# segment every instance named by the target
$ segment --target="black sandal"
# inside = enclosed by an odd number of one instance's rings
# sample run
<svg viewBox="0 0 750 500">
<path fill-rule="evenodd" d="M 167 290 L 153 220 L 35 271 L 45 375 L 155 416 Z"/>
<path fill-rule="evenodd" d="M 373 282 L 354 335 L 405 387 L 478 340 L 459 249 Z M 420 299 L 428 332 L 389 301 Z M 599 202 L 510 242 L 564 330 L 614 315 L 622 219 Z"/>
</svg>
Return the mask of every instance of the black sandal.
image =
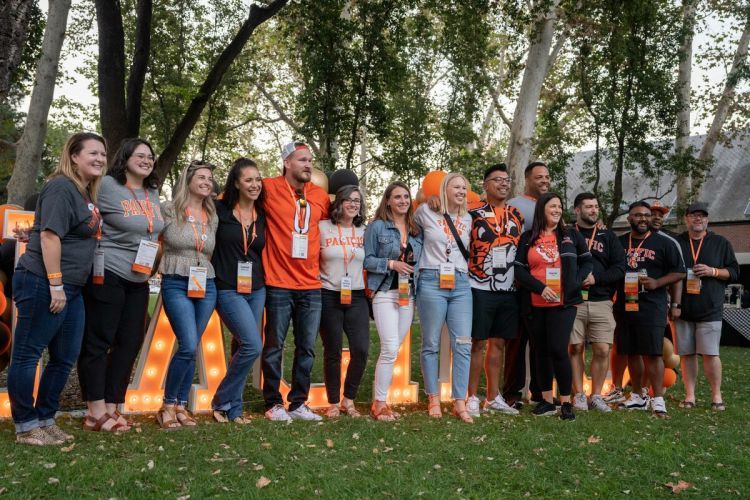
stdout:
<svg viewBox="0 0 750 500">
<path fill-rule="evenodd" d="M 714 403 L 716 402 L 711 403 L 711 409 L 715 411 L 723 411 L 727 410 L 725 405 L 722 400 L 722 402 Z"/>
<path fill-rule="evenodd" d="M 679 407 L 685 409 L 690 409 L 695 408 L 696 405 L 694 401 L 690 401 L 684 400 L 683 401 L 679 403 Z"/>
</svg>

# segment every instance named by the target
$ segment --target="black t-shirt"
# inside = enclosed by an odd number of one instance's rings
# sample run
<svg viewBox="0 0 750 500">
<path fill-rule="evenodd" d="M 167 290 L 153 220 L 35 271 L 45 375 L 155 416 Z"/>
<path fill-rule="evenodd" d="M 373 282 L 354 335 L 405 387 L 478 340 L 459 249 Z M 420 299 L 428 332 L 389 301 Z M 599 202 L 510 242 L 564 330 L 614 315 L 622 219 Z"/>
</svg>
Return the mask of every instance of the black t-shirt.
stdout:
<svg viewBox="0 0 750 500">
<path fill-rule="evenodd" d="M 618 283 L 623 279 L 626 267 L 625 252 L 617 236 L 610 230 L 594 228 L 580 228 L 576 227 L 585 239 L 593 258 L 593 275 L 596 283 L 589 288 L 588 300 L 592 302 L 611 300 L 616 291 Z"/>
<path fill-rule="evenodd" d="M 632 248 L 629 244 L 629 232 L 619 237 L 620 243 L 626 251 L 626 272 L 640 272 L 643 268 L 647 271 L 649 278 L 658 279 L 672 272 L 685 273 L 685 268 L 678 247 L 675 241 L 668 237 L 659 233 L 651 233 L 649 237 L 644 240 L 632 239 Z M 667 323 L 668 297 L 668 286 L 648 291 L 639 286 L 638 303 L 640 309 L 636 312 L 624 311 L 624 279 L 618 288 L 620 297 L 618 303 L 624 318 L 630 323 L 658 327 L 665 327 Z"/>
<path fill-rule="evenodd" d="M 263 287 L 265 283 L 261 256 L 265 243 L 265 213 L 261 210 L 257 210 L 257 219 L 255 223 L 256 238 L 251 245 L 253 226 L 249 226 L 249 233 L 247 239 L 249 245 L 247 255 L 244 255 L 244 243 L 242 226 L 233 213 L 232 209 L 227 206 L 220 199 L 216 203 L 216 209 L 219 222 L 216 234 L 216 244 L 211 261 L 215 272 L 215 282 L 217 289 L 226 290 L 237 290 L 237 266 L 239 261 L 247 261 L 252 262 L 252 290 L 257 290 Z"/>
<path fill-rule="evenodd" d="M 727 284 L 739 280 L 739 266 L 730 242 L 725 238 L 712 232 L 708 232 L 701 247 L 700 240 L 693 240 L 693 246 L 691 250 L 689 234 L 685 232 L 678 236 L 677 240 L 681 247 L 687 268 L 692 268 L 695 263 L 693 259 L 693 249 L 697 252 L 700 245 L 697 262 L 711 267 L 726 269 L 730 275 L 730 279 L 726 281 L 710 277 L 701 278 L 701 287 L 700 294 L 688 294 L 686 280 L 683 280 L 682 303 L 681 319 L 695 322 L 718 321 L 722 319 L 725 289 Z"/>
<path fill-rule="evenodd" d="M 19 260 L 19 265 L 39 276 L 46 278 L 47 273 L 42 257 L 40 233 L 46 230 L 52 231 L 61 238 L 61 271 L 63 275 L 62 281 L 66 284 L 81 286 L 85 285 L 92 268 L 96 241 L 94 237 L 100 224 L 100 218 L 94 215 L 95 205 L 79 192 L 73 181 L 64 176 L 58 176 L 49 180 L 42 188 L 36 208 L 34 224 L 29 236 L 29 241 L 25 252 Z"/>
</svg>

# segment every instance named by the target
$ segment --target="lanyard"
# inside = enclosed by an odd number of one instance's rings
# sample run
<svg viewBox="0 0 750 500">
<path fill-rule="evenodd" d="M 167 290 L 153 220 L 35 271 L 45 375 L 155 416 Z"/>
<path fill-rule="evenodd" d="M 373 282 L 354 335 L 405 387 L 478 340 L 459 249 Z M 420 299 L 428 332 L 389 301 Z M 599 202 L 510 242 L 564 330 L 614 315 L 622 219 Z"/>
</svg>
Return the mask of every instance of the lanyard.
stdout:
<svg viewBox="0 0 750 500">
<path fill-rule="evenodd" d="M 303 234 L 309 232 L 310 211 L 308 205 L 305 186 L 303 184 L 303 190 L 302 197 L 298 200 L 291 186 L 285 178 L 284 180 L 289 189 L 290 195 L 295 206 L 295 212 L 294 231 Z"/>
<path fill-rule="evenodd" d="M 200 255 L 205 247 L 205 243 L 207 239 L 206 228 L 207 218 L 206 213 L 204 208 L 201 209 L 201 235 L 199 236 L 195 225 L 194 218 L 190 214 L 189 208 L 186 208 L 185 212 L 186 212 L 188 222 L 191 224 L 194 233 L 197 256 L 198 260 L 200 260 Z"/>
<path fill-rule="evenodd" d="M 133 197 L 140 206 L 146 217 L 148 222 L 148 226 L 147 230 L 150 236 L 153 232 L 153 219 L 154 219 L 148 194 L 147 189 L 143 188 L 144 193 L 145 197 L 146 206 L 141 205 L 141 202 L 138 198 L 134 190 L 126 183 L 126 187 L 128 188 L 131 193 Z"/>
<path fill-rule="evenodd" d="M 591 236 L 588 243 L 588 249 L 590 253 L 592 246 L 595 239 L 597 229 L 595 225 L 592 229 L 592 231 Z M 580 227 L 579 227 L 577 223 L 576 224 L 576 229 L 580 232 L 582 232 Z M 640 248 L 640 247 L 641 246 L 637 247 Z"/>
<path fill-rule="evenodd" d="M 629 263 L 630 267 L 634 269 L 637 268 L 637 255 L 640 249 L 651 234 L 649 230 L 645 236 L 641 241 L 641 242 L 635 250 L 635 253 L 633 253 L 632 242 L 632 231 L 629 235 L 629 239 L 628 254 L 630 256 Z"/>
<path fill-rule="evenodd" d="M 442 227 L 447 239 L 446 254 L 446 259 L 449 259 L 450 253 L 451 255 L 452 245 L 454 240 L 452 232 L 448 226 L 448 222 L 446 220 Z M 458 213 L 453 227 L 457 227 L 460 220 Z"/>
<path fill-rule="evenodd" d="M 92 222 L 97 225 L 97 230 L 94 237 L 100 245 L 102 237 L 102 232 L 103 220 L 100 214 L 98 207 L 87 197 L 83 196 L 86 202 L 89 209 L 92 213 Z"/>
<path fill-rule="evenodd" d="M 697 251 L 694 249 L 693 240 L 693 239 L 688 236 L 688 239 L 690 244 L 691 252 L 693 259 L 693 265 L 696 265 L 698 262 L 698 258 L 705 238 L 705 234 L 700 240 Z"/>
<path fill-rule="evenodd" d="M 506 228 L 509 216 L 508 211 L 506 206 L 502 206 L 502 215 L 498 216 L 494 206 L 491 206 L 495 219 L 495 231 L 497 236 L 501 235 L 504 228 Z"/>
<path fill-rule="evenodd" d="M 401 254 L 399 258 L 400 261 L 405 262 L 407 244 L 408 240 L 408 236 L 407 227 L 405 223 L 403 232 L 395 223 L 396 227 L 400 234 L 400 242 Z"/>
<path fill-rule="evenodd" d="M 354 245 L 352 245 L 351 257 L 348 256 L 347 247 L 343 239 L 342 228 L 338 223 L 337 226 L 339 237 L 339 242 L 341 246 L 343 253 L 344 259 L 345 275 L 348 276 L 348 264 L 353 260 L 355 256 Z M 352 227 L 352 241 L 353 243 L 356 237 L 354 224 Z"/>
<path fill-rule="evenodd" d="M 236 208 L 237 212 L 237 217 L 241 225 L 241 229 L 243 237 L 243 248 L 244 252 L 243 255 L 246 259 L 247 257 L 248 250 L 257 237 L 256 228 L 257 215 L 255 207 L 253 208 L 252 215 L 252 221 L 250 226 L 246 230 L 244 223 L 241 210 L 237 204 Z M 247 237 L 248 230 L 252 226 L 252 236 L 250 241 L 248 244 Z"/>
</svg>

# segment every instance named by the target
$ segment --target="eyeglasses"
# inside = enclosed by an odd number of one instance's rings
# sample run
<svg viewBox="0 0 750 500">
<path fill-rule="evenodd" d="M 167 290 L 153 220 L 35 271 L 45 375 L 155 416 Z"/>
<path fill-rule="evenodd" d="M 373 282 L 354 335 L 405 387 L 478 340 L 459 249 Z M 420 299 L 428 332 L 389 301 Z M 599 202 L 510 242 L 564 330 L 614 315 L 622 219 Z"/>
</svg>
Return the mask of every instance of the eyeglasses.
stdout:
<svg viewBox="0 0 750 500">
<path fill-rule="evenodd" d="M 349 204 L 358 206 L 361 205 L 362 201 L 359 199 L 355 199 L 347 198 L 342 200 L 343 203 L 347 203 Z"/>
<path fill-rule="evenodd" d="M 141 161 L 146 160 L 153 162 L 155 161 L 155 156 L 141 153 L 136 153 L 138 154 L 133 154 L 132 157 L 134 157 Z"/>
<path fill-rule="evenodd" d="M 646 219 L 651 218 L 651 214 L 631 214 L 630 216 L 635 219 Z"/>
<path fill-rule="evenodd" d="M 687 214 L 687 216 L 688 218 L 699 219 L 707 218 L 709 216 L 705 214 L 700 212 L 695 212 L 693 213 Z"/>
<path fill-rule="evenodd" d="M 512 182 L 512 178 L 509 176 L 507 177 L 499 176 L 497 177 L 491 178 L 486 180 L 499 184 L 509 184 Z"/>
</svg>

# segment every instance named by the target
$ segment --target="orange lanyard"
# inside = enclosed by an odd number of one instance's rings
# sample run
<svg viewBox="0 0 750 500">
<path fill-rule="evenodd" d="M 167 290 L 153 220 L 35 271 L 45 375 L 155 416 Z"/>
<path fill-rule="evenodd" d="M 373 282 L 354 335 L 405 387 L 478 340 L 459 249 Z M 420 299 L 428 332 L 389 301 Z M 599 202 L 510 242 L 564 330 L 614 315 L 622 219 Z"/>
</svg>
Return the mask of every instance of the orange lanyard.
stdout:
<svg viewBox="0 0 750 500">
<path fill-rule="evenodd" d="M 206 212 L 204 208 L 201 209 L 201 232 L 200 237 L 196 228 L 194 218 L 190 214 L 189 208 L 186 208 L 185 212 L 186 212 L 188 222 L 191 224 L 194 233 L 196 248 L 197 256 L 200 261 L 200 255 L 205 247 L 205 243 L 207 239 L 206 228 L 207 219 Z"/>
<path fill-rule="evenodd" d="M 639 251 L 645 242 L 650 236 L 652 232 L 648 231 L 645 236 L 635 250 L 635 253 L 633 253 L 632 240 L 632 231 L 629 235 L 629 239 L 628 254 L 630 256 L 629 263 L 630 267 L 634 269 L 637 268 L 637 256 Z"/>
<path fill-rule="evenodd" d="M 294 226 L 295 232 L 302 234 L 307 232 L 307 221 L 306 223 L 308 205 L 305 186 L 303 184 L 303 190 L 302 197 L 298 200 L 294 191 L 286 178 L 284 180 L 288 187 L 293 203 L 295 206 L 295 221 Z"/>
<path fill-rule="evenodd" d="M 244 257 L 247 258 L 248 249 L 252 244 L 257 237 L 256 228 L 257 215 L 255 207 L 253 208 L 252 215 L 252 220 L 251 224 L 252 230 L 252 236 L 250 241 L 248 244 L 247 237 L 247 231 L 245 227 L 243 219 L 241 210 L 237 204 L 236 208 L 237 212 L 237 217 L 240 221 L 243 238 L 243 243 Z"/>
<path fill-rule="evenodd" d="M 700 240 L 697 251 L 694 249 L 693 240 L 692 238 L 688 237 L 689 242 L 690 244 L 691 252 L 693 259 L 693 265 L 699 264 L 698 263 L 698 258 L 705 238 L 705 234 Z"/>
<path fill-rule="evenodd" d="M 509 216 L 506 205 L 502 209 L 502 216 L 498 216 L 494 206 L 491 206 L 495 219 L 495 231 L 497 236 L 501 236 L 503 229 L 507 227 L 507 222 Z"/>
<path fill-rule="evenodd" d="M 394 223 L 396 227 L 400 234 L 400 238 L 401 254 L 399 258 L 400 261 L 405 262 L 407 244 L 408 240 L 408 234 L 406 228 L 406 224 L 404 224 L 404 232 Z"/>
<path fill-rule="evenodd" d="M 344 259 L 345 275 L 348 276 L 348 264 L 353 260 L 355 256 L 354 245 L 352 244 L 351 256 L 349 258 L 347 250 L 347 246 L 343 239 L 342 229 L 340 225 L 337 224 L 337 226 L 339 237 L 339 242 L 341 246 L 343 253 Z M 354 242 L 356 237 L 354 224 L 352 227 L 352 242 Z"/>
<path fill-rule="evenodd" d="M 92 220 L 97 226 L 97 230 L 94 237 L 99 243 L 102 238 L 102 232 L 103 220 L 101 216 L 98 208 L 88 197 L 84 196 L 84 199 L 92 213 Z"/>
<path fill-rule="evenodd" d="M 588 243 L 588 249 L 590 253 L 595 238 L 597 229 L 595 225 L 592 229 L 592 233 Z M 582 232 L 580 228 L 577 223 L 575 224 L 577 231 Z M 641 246 L 637 247 L 640 248 L 640 247 Z"/>
<path fill-rule="evenodd" d="M 147 230 L 150 236 L 153 232 L 153 211 L 152 211 L 148 193 L 146 188 L 142 188 L 144 192 L 146 205 L 145 208 L 141 203 L 134 190 L 126 183 L 126 187 L 128 188 L 131 193 L 133 197 L 140 206 L 146 217 L 148 222 L 148 226 Z"/>
<path fill-rule="evenodd" d="M 448 258 L 451 252 L 454 239 L 451 231 L 448 226 L 448 221 L 444 219 L 445 221 L 442 227 L 447 239 L 446 254 L 446 258 Z M 460 217 L 457 215 L 456 221 L 453 226 L 457 228 Z"/>
</svg>

